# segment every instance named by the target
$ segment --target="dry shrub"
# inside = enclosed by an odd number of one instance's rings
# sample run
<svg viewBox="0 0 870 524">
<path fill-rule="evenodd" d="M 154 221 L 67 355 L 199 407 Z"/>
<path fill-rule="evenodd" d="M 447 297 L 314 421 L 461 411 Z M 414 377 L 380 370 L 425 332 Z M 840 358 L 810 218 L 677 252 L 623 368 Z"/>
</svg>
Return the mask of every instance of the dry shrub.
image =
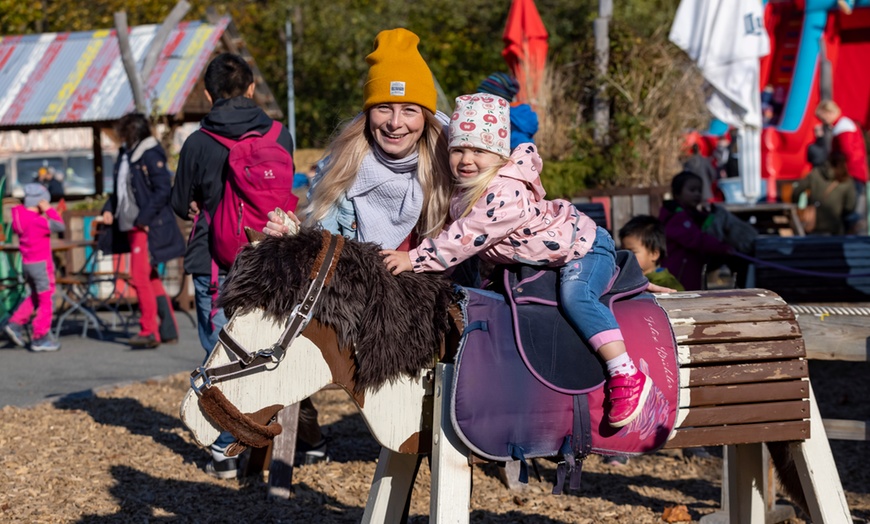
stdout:
<svg viewBox="0 0 870 524">
<path fill-rule="evenodd" d="M 539 129 L 535 136 L 535 140 L 539 148 L 541 156 L 548 160 L 567 160 L 573 156 L 576 145 L 573 138 L 582 122 L 582 105 L 580 99 L 568 95 L 572 79 L 565 68 L 553 66 L 549 62 L 544 70 L 540 87 L 534 108 L 539 117 Z"/>
<path fill-rule="evenodd" d="M 309 148 L 302 148 L 300 149 L 296 149 L 293 156 L 295 167 L 297 172 L 309 172 L 314 164 L 323 158 L 325 150 L 323 149 Z"/>
<path fill-rule="evenodd" d="M 710 119 L 705 107 L 702 76 L 684 53 L 668 41 L 663 29 L 644 40 L 635 36 L 622 27 L 616 27 L 612 33 L 611 51 L 608 75 L 602 79 L 595 74 L 595 54 L 591 47 L 580 42 L 580 59 L 566 65 L 548 64 L 534 105 L 539 117 L 540 126 L 535 138 L 543 157 L 558 174 L 545 175 L 548 189 L 569 196 L 579 188 L 599 186 L 642 187 L 666 185 L 680 168 L 679 159 L 685 131 L 705 124 Z M 601 82 L 605 85 L 604 96 L 610 97 L 610 128 L 604 143 L 596 143 L 594 136 L 594 120 L 592 98 Z"/>
<path fill-rule="evenodd" d="M 670 42 L 662 29 L 645 41 L 635 38 L 635 45 L 625 46 L 621 60 L 613 61 L 606 79 L 618 113 L 615 119 L 639 123 L 644 129 L 645 139 L 632 143 L 634 154 L 626 157 L 617 166 L 617 179 L 622 186 L 651 186 L 667 184 L 680 167 L 679 161 L 685 132 L 689 129 L 700 127 L 710 119 L 705 107 L 702 76 L 685 54 Z"/>
</svg>

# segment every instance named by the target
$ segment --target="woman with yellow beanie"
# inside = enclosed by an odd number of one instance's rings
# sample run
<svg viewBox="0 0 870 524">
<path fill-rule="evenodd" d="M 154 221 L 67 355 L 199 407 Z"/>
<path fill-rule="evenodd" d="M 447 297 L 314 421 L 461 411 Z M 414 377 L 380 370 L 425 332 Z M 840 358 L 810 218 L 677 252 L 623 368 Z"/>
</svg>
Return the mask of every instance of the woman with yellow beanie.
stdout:
<svg viewBox="0 0 870 524">
<path fill-rule="evenodd" d="M 440 232 L 446 220 L 452 184 L 446 147 L 447 116 L 436 112 L 436 91 L 432 74 L 417 48 L 419 38 L 407 29 L 398 28 L 380 32 L 374 42 L 374 50 L 365 58 L 370 67 L 364 89 L 363 112 L 345 126 L 327 148 L 326 155 L 318 164 L 309 195 L 306 223 L 317 224 L 331 232 L 362 241 L 377 243 L 386 249 L 407 249 L 417 245 L 418 239 L 434 237 Z M 274 212 L 263 232 L 279 235 L 290 231 Z M 300 221 L 291 213 L 287 213 L 295 223 Z"/>
</svg>

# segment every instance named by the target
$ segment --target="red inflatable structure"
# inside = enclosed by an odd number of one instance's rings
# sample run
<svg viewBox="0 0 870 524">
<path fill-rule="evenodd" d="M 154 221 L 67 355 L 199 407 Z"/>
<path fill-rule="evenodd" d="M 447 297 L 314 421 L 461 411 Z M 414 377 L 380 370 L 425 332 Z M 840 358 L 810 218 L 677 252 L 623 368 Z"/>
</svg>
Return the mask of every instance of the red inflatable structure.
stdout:
<svg viewBox="0 0 870 524">
<path fill-rule="evenodd" d="M 851 118 L 865 131 L 870 127 L 870 48 L 870 0 L 770 0 L 765 3 L 765 23 L 771 43 L 771 54 L 761 60 L 761 88 L 766 120 L 762 138 L 762 177 L 768 179 L 768 198 L 775 198 L 778 185 L 770 181 L 791 181 L 802 177 L 811 169 L 806 160 L 806 147 L 815 140 L 814 129 L 819 122 L 813 113 L 820 100 L 820 84 L 825 58 L 830 64 L 833 100 L 841 107 L 843 114 Z"/>
</svg>

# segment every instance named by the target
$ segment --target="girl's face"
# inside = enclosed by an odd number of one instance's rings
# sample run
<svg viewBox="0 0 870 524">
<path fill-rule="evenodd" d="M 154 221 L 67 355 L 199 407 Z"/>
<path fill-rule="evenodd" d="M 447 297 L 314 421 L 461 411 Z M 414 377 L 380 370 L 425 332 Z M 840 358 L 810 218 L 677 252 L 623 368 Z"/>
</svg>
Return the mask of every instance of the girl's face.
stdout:
<svg viewBox="0 0 870 524">
<path fill-rule="evenodd" d="M 696 208 L 702 203 L 702 183 L 699 179 L 693 178 L 689 178 L 685 183 L 679 195 L 675 197 L 676 201 L 684 208 Z"/>
<path fill-rule="evenodd" d="M 450 149 L 449 162 L 451 170 L 455 178 L 471 178 L 476 176 L 488 168 L 502 161 L 502 157 L 495 153 L 481 149 L 466 147 L 456 147 Z"/>
<path fill-rule="evenodd" d="M 643 245 L 642 241 L 638 236 L 630 235 L 621 239 L 622 248 L 633 252 L 644 274 L 655 271 L 658 266 L 658 261 L 660 254 L 658 250 L 650 251 L 647 247 Z"/>
<path fill-rule="evenodd" d="M 415 104 L 384 103 L 369 108 L 369 129 L 378 145 L 390 156 L 397 159 L 405 158 L 416 150 L 419 141 L 425 129 L 426 118 L 422 107 Z"/>
</svg>

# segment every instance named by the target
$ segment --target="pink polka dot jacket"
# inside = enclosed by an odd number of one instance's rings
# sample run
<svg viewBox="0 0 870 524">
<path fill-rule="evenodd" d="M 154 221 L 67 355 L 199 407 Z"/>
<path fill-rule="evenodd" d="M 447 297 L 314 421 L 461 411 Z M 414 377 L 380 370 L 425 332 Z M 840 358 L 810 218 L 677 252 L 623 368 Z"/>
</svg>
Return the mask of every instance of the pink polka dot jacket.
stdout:
<svg viewBox="0 0 870 524">
<path fill-rule="evenodd" d="M 526 143 L 515 148 L 507 165 L 500 170 L 480 199 L 465 217 L 457 218 L 464 210 L 461 202 L 462 190 L 452 195 L 450 212 L 453 222 L 434 239 L 425 239 L 417 248 L 410 251 L 410 258 L 415 272 L 446 270 L 475 255 L 493 264 L 506 264 L 521 263 L 539 266 L 559 267 L 574 259 L 583 257 L 590 249 L 595 239 L 596 223 L 565 200 L 545 200 L 546 193 L 540 181 L 542 161 L 534 144 Z"/>
</svg>

